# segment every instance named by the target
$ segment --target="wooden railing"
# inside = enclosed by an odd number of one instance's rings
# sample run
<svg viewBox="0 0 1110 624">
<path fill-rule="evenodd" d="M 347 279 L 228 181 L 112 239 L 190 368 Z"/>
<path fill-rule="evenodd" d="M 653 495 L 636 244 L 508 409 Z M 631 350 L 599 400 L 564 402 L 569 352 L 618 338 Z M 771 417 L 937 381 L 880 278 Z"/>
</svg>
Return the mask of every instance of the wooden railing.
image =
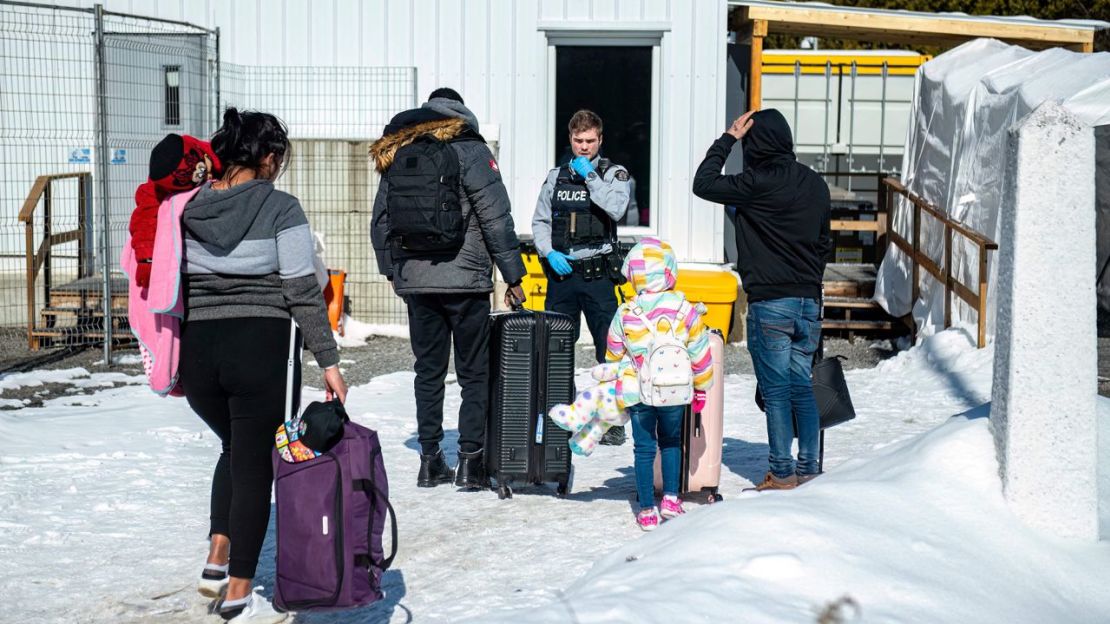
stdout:
<svg viewBox="0 0 1110 624">
<path fill-rule="evenodd" d="M 986 346 L 987 333 L 987 296 L 988 284 L 987 253 L 998 249 L 998 244 L 989 238 L 950 216 L 910 191 L 897 178 L 887 177 L 883 182 L 888 197 L 885 201 L 891 212 L 892 221 L 899 208 L 898 202 L 891 201 L 890 193 L 895 192 L 907 198 L 913 209 L 912 240 L 908 242 L 892 228 L 887 232 L 889 239 L 912 259 L 912 301 L 916 302 L 919 296 L 919 285 L 920 269 L 923 268 L 945 287 L 945 308 L 944 327 L 950 327 L 952 319 L 952 293 L 977 310 L 978 342 L 979 349 Z M 952 275 L 952 240 L 954 234 L 960 234 L 978 247 L 978 279 L 977 290 L 972 290 L 972 286 L 965 285 Z M 943 267 L 921 250 L 921 217 L 923 213 L 933 218 L 944 226 L 944 256 Z"/>
<path fill-rule="evenodd" d="M 44 304 L 49 306 L 52 286 L 52 247 L 76 241 L 78 245 L 78 278 L 87 277 L 89 268 L 86 251 L 85 226 L 91 194 L 91 175 L 88 171 L 38 176 L 18 216 L 19 220 L 25 224 L 25 238 L 28 329 L 29 347 L 35 349 L 36 343 L 33 333 L 35 329 L 35 283 L 41 272 L 43 279 L 43 290 Z M 53 181 L 75 178 L 78 184 L 77 205 L 77 228 L 66 232 L 54 233 L 52 226 L 52 218 L 54 206 L 52 188 Z M 41 198 L 43 233 L 40 244 L 35 249 L 35 214 Z"/>
</svg>

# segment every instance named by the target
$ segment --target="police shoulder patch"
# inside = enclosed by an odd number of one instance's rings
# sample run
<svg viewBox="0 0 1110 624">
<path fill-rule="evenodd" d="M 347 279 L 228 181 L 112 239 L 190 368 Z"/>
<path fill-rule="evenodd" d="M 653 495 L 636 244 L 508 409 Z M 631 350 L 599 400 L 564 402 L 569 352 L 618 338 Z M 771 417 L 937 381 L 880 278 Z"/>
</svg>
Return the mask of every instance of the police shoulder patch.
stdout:
<svg viewBox="0 0 1110 624">
<path fill-rule="evenodd" d="M 626 169 L 619 169 L 615 175 L 616 179 L 620 181 L 628 181 L 630 178 L 630 176 Z"/>
</svg>

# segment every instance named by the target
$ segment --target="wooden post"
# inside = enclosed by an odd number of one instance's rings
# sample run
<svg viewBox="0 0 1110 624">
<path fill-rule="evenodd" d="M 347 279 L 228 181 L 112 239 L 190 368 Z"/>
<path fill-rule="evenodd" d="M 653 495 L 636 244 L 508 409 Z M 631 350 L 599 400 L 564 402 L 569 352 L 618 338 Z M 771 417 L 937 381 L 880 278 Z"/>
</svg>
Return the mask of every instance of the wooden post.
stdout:
<svg viewBox="0 0 1110 624">
<path fill-rule="evenodd" d="M 34 319 L 35 297 L 34 291 L 35 267 L 33 244 L 34 240 L 34 234 L 33 219 L 29 219 L 25 223 L 26 274 L 27 284 L 26 293 L 27 291 L 28 344 L 29 350 L 37 350 L 37 344 L 33 333 L 34 329 Z"/>
<path fill-rule="evenodd" d="M 920 269 L 918 261 L 920 230 L 920 222 L 921 210 L 920 206 L 914 203 L 913 216 L 914 214 L 912 249 L 912 290 L 911 307 L 916 304 L 919 296 L 919 279 Z"/>
<path fill-rule="evenodd" d="M 986 320 L 987 310 L 987 251 L 984 244 L 980 241 L 979 245 L 978 290 L 979 297 L 978 316 L 978 348 L 984 348 L 987 343 L 987 324 Z"/>
<path fill-rule="evenodd" d="M 50 239 L 52 235 L 52 184 L 53 180 L 48 177 L 43 196 L 43 223 L 44 227 L 42 251 L 43 255 L 42 273 L 44 278 L 43 285 L 43 297 L 45 306 L 50 306 L 50 297 L 52 274 L 51 268 L 52 262 L 52 245 Z"/>
<path fill-rule="evenodd" d="M 757 111 L 761 109 L 762 103 L 762 72 L 763 40 L 768 31 L 766 20 L 753 20 L 752 25 L 751 51 L 748 111 Z"/>
<path fill-rule="evenodd" d="M 890 190 L 884 183 L 884 175 L 880 172 L 877 177 L 877 198 L 879 202 L 877 218 L 879 230 L 876 235 L 876 264 L 881 263 L 882 259 L 885 254 L 889 239 L 887 235 L 890 221 L 889 216 L 889 212 L 891 203 Z"/>
<path fill-rule="evenodd" d="M 947 221 L 944 225 L 945 246 L 944 251 L 944 303 L 945 307 L 944 318 L 944 325 L 945 329 L 951 327 L 952 321 L 952 289 L 951 285 L 952 279 L 952 231 Z"/>
<path fill-rule="evenodd" d="M 86 193 L 86 176 L 77 177 L 78 187 L 78 194 L 77 198 L 78 204 L 77 212 L 78 218 L 78 226 L 77 228 L 80 233 L 78 240 L 78 265 L 77 276 L 79 280 L 85 277 L 86 265 L 85 217 L 86 215 L 85 211 L 87 198 Z"/>
</svg>

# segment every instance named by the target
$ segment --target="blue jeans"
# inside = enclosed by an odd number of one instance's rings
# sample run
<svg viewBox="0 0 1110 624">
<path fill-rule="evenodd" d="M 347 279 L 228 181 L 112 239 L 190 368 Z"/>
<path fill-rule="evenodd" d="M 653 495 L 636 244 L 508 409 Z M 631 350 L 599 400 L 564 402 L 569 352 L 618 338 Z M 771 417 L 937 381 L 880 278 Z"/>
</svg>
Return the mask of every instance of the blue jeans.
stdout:
<svg viewBox="0 0 1110 624">
<path fill-rule="evenodd" d="M 654 507 L 654 464 L 657 450 L 661 456 L 661 467 L 664 494 L 677 495 L 680 481 L 682 424 L 686 407 L 681 405 L 661 407 L 638 404 L 630 407 L 634 447 L 634 467 L 639 505 L 643 509 Z"/>
<path fill-rule="evenodd" d="M 806 475 L 818 473 L 819 434 L 820 424 L 811 381 L 812 360 L 820 338 L 819 303 L 813 298 L 781 298 L 750 303 L 747 320 L 748 346 L 761 392 L 764 400 L 770 451 L 769 456 L 770 470 L 776 477 L 786 478 L 796 473 Z M 798 459 L 796 465 L 791 452 L 792 441 L 795 434 L 795 421 L 799 443 Z"/>
</svg>

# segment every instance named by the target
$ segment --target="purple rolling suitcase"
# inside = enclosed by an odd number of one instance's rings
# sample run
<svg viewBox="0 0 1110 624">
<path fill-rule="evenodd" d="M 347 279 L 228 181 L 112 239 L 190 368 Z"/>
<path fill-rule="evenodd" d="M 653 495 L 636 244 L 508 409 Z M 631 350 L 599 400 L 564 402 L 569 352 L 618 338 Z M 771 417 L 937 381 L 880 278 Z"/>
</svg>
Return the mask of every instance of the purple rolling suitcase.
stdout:
<svg viewBox="0 0 1110 624">
<path fill-rule="evenodd" d="M 283 460 L 275 448 L 273 455 L 276 507 L 276 574 L 274 606 L 284 611 L 329 610 L 366 606 L 382 598 L 381 576 L 393 561 L 397 547 L 396 517 L 388 499 L 388 485 L 378 434 L 370 429 L 348 421 L 344 426 L 342 438 L 333 448 L 313 459 L 293 463 Z M 391 535 L 391 554 L 386 558 L 382 543 L 388 513 Z"/>
</svg>

